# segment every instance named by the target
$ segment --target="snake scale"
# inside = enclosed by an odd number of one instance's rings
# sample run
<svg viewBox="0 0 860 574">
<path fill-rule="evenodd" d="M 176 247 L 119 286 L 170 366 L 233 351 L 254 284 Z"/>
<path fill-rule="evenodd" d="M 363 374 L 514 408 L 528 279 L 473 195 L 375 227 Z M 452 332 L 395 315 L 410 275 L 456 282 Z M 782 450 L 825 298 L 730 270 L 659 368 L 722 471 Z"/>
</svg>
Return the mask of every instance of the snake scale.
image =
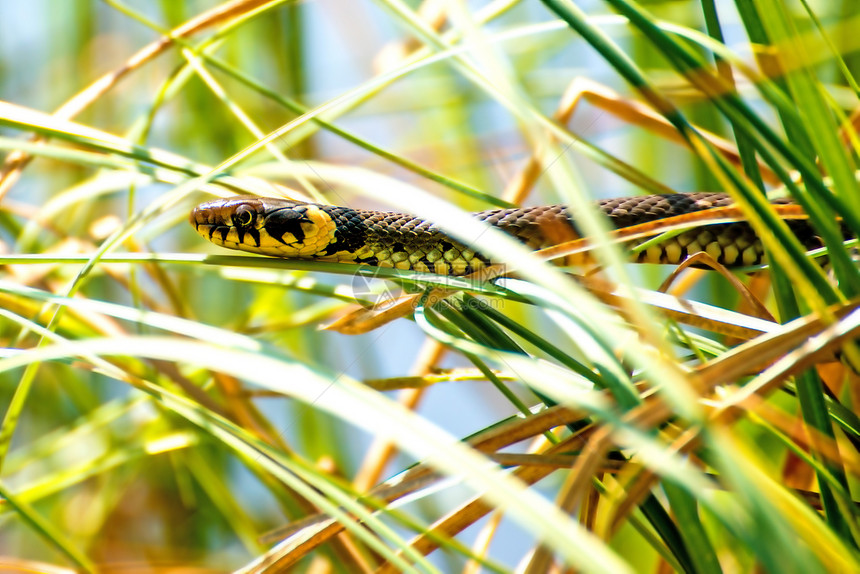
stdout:
<svg viewBox="0 0 860 574">
<path fill-rule="evenodd" d="M 238 196 L 204 203 L 192 210 L 190 222 L 201 236 L 222 247 L 284 258 L 355 263 L 449 275 L 465 275 L 485 268 L 495 262 L 446 235 L 434 224 L 408 214 L 367 210 L 252 196 Z M 639 252 L 635 260 L 644 263 L 678 263 L 698 252 L 705 252 L 727 267 L 760 265 L 765 257 L 762 243 L 748 223 L 742 221 L 698 226 Z M 599 206 L 616 230 L 732 205 L 733 201 L 727 194 L 703 192 L 640 196 L 601 200 Z M 579 237 L 574 215 L 564 205 L 490 210 L 474 213 L 475 217 L 516 237 L 531 249 L 541 249 Z M 788 226 L 807 249 L 822 247 L 821 241 L 806 219 L 786 219 Z M 773 201 L 776 205 L 791 205 L 791 199 Z"/>
</svg>

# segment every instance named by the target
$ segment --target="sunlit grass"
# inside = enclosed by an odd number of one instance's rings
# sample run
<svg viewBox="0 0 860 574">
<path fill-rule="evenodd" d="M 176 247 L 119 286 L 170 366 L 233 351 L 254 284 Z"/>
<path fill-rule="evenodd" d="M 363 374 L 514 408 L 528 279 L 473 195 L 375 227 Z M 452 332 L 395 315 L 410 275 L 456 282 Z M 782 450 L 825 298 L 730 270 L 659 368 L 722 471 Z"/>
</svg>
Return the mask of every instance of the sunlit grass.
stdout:
<svg viewBox="0 0 860 574">
<path fill-rule="evenodd" d="M 850 30 L 860 14 L 848 1 L 796 12 L 778 0 L 715 5 L 708 0 L 668 8 L 617 0 L 591 5 L 553 0 L 412 8 L 395 0 L 330 12 L 321 4 L 235 0 L 196 14 L 186 2 L 141 7 L 112 0 L 77 12 L 54 31 L 37 20 L 17 33 L 50 57 L 36 69 L 10 56 L 0 120 L 3 153 L 0 282 L 0 566 L 97 570 L 118 562 L 145 569 L 185 566 L 254 572 L 269 567 L 343 571 L 549 571 L 560 564 L 586 572 L 853 571 L 859 569 L 856 478 L 860 470 L 857 384 L 860 274 L 839 225 L 858 233 L 856 43 Z M 221 253 L 192 233 L 186 214 L 199 200 L 249 192 L 411 211 L 498 260 L 517 276 L 457 278 Z M 673 269 L 630 267 L 625 242 L 613 240 L 591 201 L 597 197 L 700 189 L 704 185 L 731 193 L 764 240 L 772 266 L 724 275 L 692 269 L 659 287 Z M 590 270 L 559 268 L 467 215 L 471 210 L 543 202 L 565 202 L 575 211 L 596 263 Z M 827 248 L 808 255 L 766 201 L 767 195 L 793 195 L 805 208 Z M 399 303 L 376 308 L 366 280 Z M 94 58 L 96 42 L 111 42 L 110 59 Z M 176 43 L 156 41 L 171 30 Z"/>
</svg>

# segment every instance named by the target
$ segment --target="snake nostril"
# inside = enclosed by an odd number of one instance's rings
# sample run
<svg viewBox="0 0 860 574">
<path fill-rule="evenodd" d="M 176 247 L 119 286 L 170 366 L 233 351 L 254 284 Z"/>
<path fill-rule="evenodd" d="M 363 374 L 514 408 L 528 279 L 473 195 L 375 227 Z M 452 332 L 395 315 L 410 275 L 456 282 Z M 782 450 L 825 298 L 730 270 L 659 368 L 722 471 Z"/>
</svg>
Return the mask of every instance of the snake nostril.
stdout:
<svg viewBox="0 0 860 574">
<path fill-rule="evenodd" d="M 189 222 L 197 231 L 201 231 L 201 227 L 208 228 L 224 224 L 223 218 L 214 210 L 203 206 L 199 206 L 192 210 L 189 216 Z"/>
</svg>

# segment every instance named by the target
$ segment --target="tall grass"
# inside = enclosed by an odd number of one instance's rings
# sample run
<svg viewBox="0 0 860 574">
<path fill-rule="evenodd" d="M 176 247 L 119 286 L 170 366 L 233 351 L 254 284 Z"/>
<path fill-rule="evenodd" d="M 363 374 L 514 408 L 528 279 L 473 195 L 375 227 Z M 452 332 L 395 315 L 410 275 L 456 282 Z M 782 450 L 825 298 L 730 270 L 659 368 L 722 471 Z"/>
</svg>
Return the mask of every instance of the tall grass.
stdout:
<svg viewBox="0 0 860 574">
<path fill-rule="evenodd" d="M 860 236 L 857 170 L 857 7 L 849 1 L 818 4 L 772 0 L 640 4 L 623 0 L 407 4 L 263 1 L 129 3 L 109 0 L 0 7 L 0 18 L 12 25 L 2 50 L 0 235 L 6 249 L 0 257 L 0 566 L 34 570 L 173 569 L 422 572 L 586 572 L 855 571 L 860 569 L 856 495 L 860 438 L 857 335 L 860 274 L 840 228 Z M 510 277 L 462 279 L 222 253 L 196 236 L 185 221 L 193 204 L 239 192 L 414 212 L 506 264 Z M 764 240 L 771 265 L 734 273 L 627 264 L 626 248 L 614 241 L 591 201 L 600 197 L 703 189 L 727 191 Z M 553 266 L 505 236 L 470 219 L 469 210 L 555 202 L 574 208 L 596 264 L 589 270 Z M 789 194 L 803 206 L 826 248 L 807 254 L 766 199 Z"/>
</svg>

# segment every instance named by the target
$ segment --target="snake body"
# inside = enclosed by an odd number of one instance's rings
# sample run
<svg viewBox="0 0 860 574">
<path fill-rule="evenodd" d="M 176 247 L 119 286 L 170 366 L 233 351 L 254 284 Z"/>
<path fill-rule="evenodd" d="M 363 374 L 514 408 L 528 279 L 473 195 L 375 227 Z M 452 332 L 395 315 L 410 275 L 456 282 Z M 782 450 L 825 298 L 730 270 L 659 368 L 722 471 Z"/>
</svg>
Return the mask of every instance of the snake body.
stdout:
<svg viewBox="0 0 860 574">
<path fill-rule="evenodd" d="M 445 234 L 434 224 L 408 214 L 367 210 L 252 196 L 239 196 L 202 203 L 191 212 L 190 222 L 201 236 L 222 247 L 284 258 L 355 263 L 449 275 L 465 275 L 482 269 L 496 262 Z M 762 243 L 748 222 L 734 222 L 699 226 L 639 252 L 635 260 L 644 263 L 679 263 L 697 252 L 706 252 L 719 262 L 729 267 L 758 265 L 763 262 L 764 252 Z M 574 215 L 563 205 L 488 210 L 474 214 L 476 218 L 513 235 L 531 249 L 541 249 L 579 237 Z M 680 193 L 610 199 L 599 202 L 599 207 L 617 229 L 732 205 L 734 201 L 724 193 Z M 822 243 L 806 219 L 790 219 L 785 221 L 807 250 L 820 247 Z M 788 199 L 774 201 L 775 204 L 792 204 Z"/>
</svg>

